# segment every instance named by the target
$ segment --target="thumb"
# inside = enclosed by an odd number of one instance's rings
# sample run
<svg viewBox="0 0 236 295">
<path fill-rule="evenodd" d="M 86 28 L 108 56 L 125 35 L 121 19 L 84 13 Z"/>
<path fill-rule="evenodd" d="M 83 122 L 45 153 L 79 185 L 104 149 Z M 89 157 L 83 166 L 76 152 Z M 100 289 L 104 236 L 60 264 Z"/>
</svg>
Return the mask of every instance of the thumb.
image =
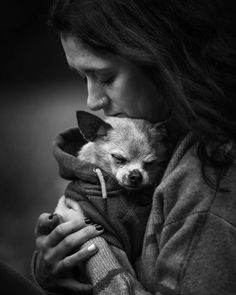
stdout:
<svg viewBox="0 0 236 295">
<path fill-rule="evenodd" d="M 60 225 L 60 216 L 57 214 L 42 213 L 39 217 L 37 224 L 35 228 L 35 236 L 37 237 L 43 235 L 48 235 L 59 223 Z"/>
</svg>

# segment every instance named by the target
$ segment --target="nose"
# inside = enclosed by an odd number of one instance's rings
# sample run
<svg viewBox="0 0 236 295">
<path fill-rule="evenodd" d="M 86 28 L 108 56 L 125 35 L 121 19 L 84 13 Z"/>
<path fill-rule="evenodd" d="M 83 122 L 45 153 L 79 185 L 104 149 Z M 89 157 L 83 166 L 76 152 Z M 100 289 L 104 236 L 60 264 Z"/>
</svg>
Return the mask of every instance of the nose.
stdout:
<svg viewBox="0 0 236 295">
<path fill-rule="evenodd" d="M 108 104 L 109 100 L 105 93 L 104 92 L 102 86 L 97 83 L 93 82 L 88 79 L 87 86 L 88 97 L 87 98 L 87 105 L 91 110 L 95 111 L 99 110 L 103 108 Z"/>
<path fill-rule="evenodd" d="M 143 179 L 143 177 L 141 173 L 138 169 L 135 169 L 131 171 L 128 177 L 129 181 L 131 185 L 137 185 L 141 183 Z"/>
</svg>

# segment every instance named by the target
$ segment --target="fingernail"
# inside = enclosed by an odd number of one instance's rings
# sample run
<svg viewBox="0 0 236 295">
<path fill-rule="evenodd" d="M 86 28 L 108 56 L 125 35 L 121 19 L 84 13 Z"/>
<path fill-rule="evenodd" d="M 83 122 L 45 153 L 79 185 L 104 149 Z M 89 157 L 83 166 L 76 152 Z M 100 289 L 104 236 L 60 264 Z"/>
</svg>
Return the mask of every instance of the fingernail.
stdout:
<svg viewBox="0 0 236 295">
<path fill-rule="evenodd" d="M 94 244 L 90 245 L 87 249 L 89 251 L 93 251 L 97 249 L 96 245 Z"/>
<path fill-rule="evenodd" d="M 96 223 L 95 227 L 97 231 L 102 231 L 104 229 L 102 225 L 97 225 Z"/>
<path fill-rule="evenodd" d="M 88 218 L 85 218 L 84 221 L 86 224 L 93 224 L 92 220 Z"/>
<path fill-rule="evenodd" d="M 49 220 L 51 220 L 55 217 L 54 216 L 58 215 L 54 213 L 55 214 L 50 214 L 48 217 Z"/>
</svg>

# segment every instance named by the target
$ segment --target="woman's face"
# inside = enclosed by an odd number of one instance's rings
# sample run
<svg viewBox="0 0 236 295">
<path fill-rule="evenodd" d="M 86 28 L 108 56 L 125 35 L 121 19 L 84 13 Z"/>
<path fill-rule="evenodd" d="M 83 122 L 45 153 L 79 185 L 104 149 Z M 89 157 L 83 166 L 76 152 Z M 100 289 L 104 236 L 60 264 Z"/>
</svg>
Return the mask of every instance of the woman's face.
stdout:
<svg viewBox="0 0 236 295">
<path fill-rule="evenodd" d="M 155 84 L 136 66 L 115 55 L 109 54 L 97 54 L 84 46 L 72 37 L 62 38 L 62 43 L 69 66 L 75 69 L 87 82 L 87 104 L 90 109 L 94 111 L 103 109 L 105 116 L 114 116 L 135 118 L 148 120 L 155 123 L 166 119 L 169 113 L 168 109 L 163 98 L 159 92 Z"/>
</svg>

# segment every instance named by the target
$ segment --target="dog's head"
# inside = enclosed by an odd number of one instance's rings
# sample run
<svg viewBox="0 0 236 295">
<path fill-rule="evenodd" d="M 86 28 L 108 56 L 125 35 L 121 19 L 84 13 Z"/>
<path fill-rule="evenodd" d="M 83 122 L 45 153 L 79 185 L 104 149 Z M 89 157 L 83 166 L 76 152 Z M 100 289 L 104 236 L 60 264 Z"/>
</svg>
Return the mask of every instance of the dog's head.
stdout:
<svg viewBox="0 0 236 295">
<path fill-rule="evenodd" d="M 163 169 L 163 164 L 166 160 L 166 146 L 164 140 L 166 133 L 164 129 L 158 124 L 152 124 L 148 121 L 136 119 L 109 117 L 105 121 L 87 112 L 79 111 L 77 113 L 78 124 L 81 132 L 88 141 L 93 142 L 97 160 L 96 164 L 108 172 L 113 174 L 121 186 L 131 190 L 139 189 L 147 185 L 155 185 L 160 179 L 160 174 Z"/>
</svg>

